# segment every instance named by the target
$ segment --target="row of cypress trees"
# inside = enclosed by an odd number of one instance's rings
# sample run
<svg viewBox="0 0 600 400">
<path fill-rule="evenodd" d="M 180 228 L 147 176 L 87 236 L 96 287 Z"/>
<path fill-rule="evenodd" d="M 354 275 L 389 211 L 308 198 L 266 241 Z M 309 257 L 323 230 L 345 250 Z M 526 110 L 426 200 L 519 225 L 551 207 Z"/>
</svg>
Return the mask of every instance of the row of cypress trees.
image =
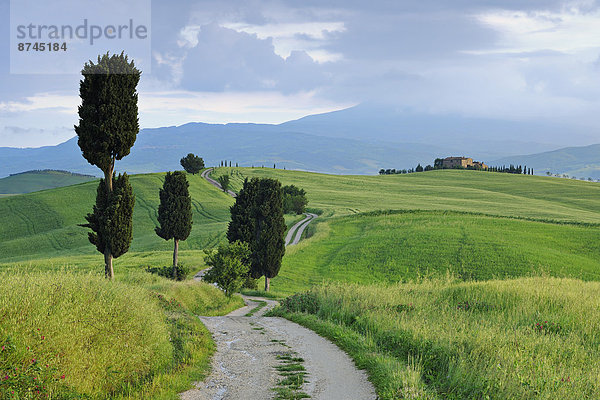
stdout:
<svg viewBox="0 0 600 400">
<path fill-rule="evenodd" d="M 133 212 L 135 198 L 127 173 L 115 175 L 115 161 L 127 156 L 135 142 L 139 131 L 137 86 L 141 73 L 124 53 L 111 56 L 107 53 L 97 58 L 97 63 L 90 61 L 83 66 L 80 88 L 79 124 L 75 126 L 79 146 L 85 159 L 103 171 L 104 178 L 100 180 L 92 213 L 87 214 L 85 227 L 90 228 L 89 239 L 104 256 L 106 278 L 114 278 L 113 259 L 127 253 L 133 237 Z M 265 289 L 268 290 L 270 279 L 278 274 L 285 249 L 284 236 L 286 227 L 283 215 L 282 185 L 276 180 L 255 178 L 250 181 L 246 180 L 231 210 L 232 219 L 226 235 L 230 242 L 240 241 L 248 243 L 250 251 L 250 274 L 255 278 L 265 276 Z M 192 213 L 188 182 L 184 172 L 167 172 L 159 197 L 158 221 L 160 226 L 155 228 L 156 235 L 166 240 L 174 239 L 173 270 L 177 275 L 179 242 L 188 238 L 192 228 Z M 197 169 L 196 157 L 190 154 L 182 161 L 188 161 Z"/>
<path fill-rule="evenodd" d="M 90 61 L 84 65 L 80 87 L 81 104 L 78 109 L 79 124 L 74 127 L 78 137 L 78 144 L 85 159 L 103 171 L 104 178 L 100 180 L 96 195 L 96 202 L 91 213 L 85 217 L 87 223 L 79 225 L 92 229 L 88 234 L 89 241 L 104 255 L 105 267 L 105 276 L 110 279 L 114 278 L 113 259 L 127 253 L 133 238 L 133 211 L 135 203 L 135 198 L 127 173 L 116 175 L 114 171 L 116 160 L 120 160 L 129 154 L 139 132 L 138 111 L 138 95 L 136 89 L 141 73 L 124 53 L 110 56 L 106 54 L 98 57 L 97 63 Z M 166 240 L 174 239 L 173 270 L 177 273 L 179 241 L 186 239 L 191 231 L 192 223 L 191 200 L 188 189 L 189 185 L 183 171 L 166 174 L 164 185 L 159 194 L 161 200 L 158 212 L 158 219 L 160 226 L 155 229 L 157 235 Z"/>
</svg>

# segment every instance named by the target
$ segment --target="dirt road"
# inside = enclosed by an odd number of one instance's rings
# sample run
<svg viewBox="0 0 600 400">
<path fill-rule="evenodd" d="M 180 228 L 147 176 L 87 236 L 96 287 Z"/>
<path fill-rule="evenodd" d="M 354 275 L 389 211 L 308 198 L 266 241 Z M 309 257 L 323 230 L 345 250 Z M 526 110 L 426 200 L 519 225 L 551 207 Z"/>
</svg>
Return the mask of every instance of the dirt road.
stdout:
<svg viewBox="0 0 600 400">
<path fill-rule="evenodd" d="M 300 221 L 291 227 L 288 232 L 285 239 L 285 245 L 287 246 L 292 245 L 296 245 L 300 241 L 302 234 L 306 228 L 312 221 L 314 219 L 318 217 L 316 214 L 306 213 L 306 218 Z"/>
<path fill-rule="evenodd" d="M 212 360 L 212 373 L 202 382 L 197 384 L 197 388 L 181 394 L 182 400 L 234 400 L 245 399 L 252 400 L 273 399 L 276 393 L 272 390 L 282 378 L 274 367 L 281 364 L 277 356 L 292 351 L 304 360 L 303 364 L 308 374 L 307 381 L 300 390 L 317 400 L 367 400 L 376 398 L 376 394 L 365 373 L 356 369 L 351 359 L 332 343 L 312 331 L 285 319 L 274 317 L 263 317 L 264 312 L 276 305 L 274 301 L 266 299 L 258 299 L 267 302 L 267 306 L 251 317 L 243 317 L 247 312 L 258 304 L 254 298 L 245 297 L 245 302 L 251 306 L 237 310 L 225 317 L 199 317 L 212 333 L 217 346 L 217 351 Z"/>
<path fill-rule="evenodd" d="M 222 188 L 220 184 L 209 176 L 213 169 L 214 168 L 209 168 L 202 172 L 201 176 L 214 186 L 220 190 L 222 190 Z M 230 190 L 227 190 L 227 193 L 231 196 L 235 198 L 237 196 L 236 193 Z"/>
</svg>

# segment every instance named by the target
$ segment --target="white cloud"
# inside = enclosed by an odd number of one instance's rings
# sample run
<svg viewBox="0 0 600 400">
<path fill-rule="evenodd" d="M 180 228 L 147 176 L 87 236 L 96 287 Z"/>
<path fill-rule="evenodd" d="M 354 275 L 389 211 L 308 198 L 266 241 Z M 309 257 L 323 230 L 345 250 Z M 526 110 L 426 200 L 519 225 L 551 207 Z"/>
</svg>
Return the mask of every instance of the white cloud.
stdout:
<svg viewBox="0 0 600 400">
<path fill-rule="evenodd" d="M 26 97 L 24 101 L 16 101 L 0 102 L 0 112 L 9 113 L 26 112 L 40 110 L 53 110 L 60 113 L 67 113 L 67 114 L 76 112 L 78 104 L 80 103 L 79 97 L 75 95 L 70 95 L 47 93 L 39 93 L 32 96 Z"/>
<path fill-rule="evenodd" d="M 247 122 L 258 123 L 279 123 L 305 116 L 310 114 L 327 112 L 342 109 L 356 104 L 353 103 L 337 103 L 320 98 L 315 91 L 302 92 L 286 95 L 274 91 L 254 92 L 198 92 L 178 90 L 146 93 L 140 95 L 140 123 L 145 127 L 154 127 L 180 124 L 193 121 L 212 123 Z"/>
<path fill-rule="evenodd" d="M 342 59 L 343 55 L 339 53 L 332 53 L 321 47 L 329 42 L 331 35 L 345 32 L 346 28 L 343 22 L 334 22 L 307 22 L 285 23 L 274 23 L 262 25 L 257 25 L 242 23 L 226 23 L 222 25 L 227 28 L 246 33 L 255 35 L 260 39 L 264 39 L 271 38 L 275 49 L 275 53 L 283 58 L 287 58 L 294 50 L 304 51 L 312 57 L 316 62 L 334 62 Z"/>
<path fill-rule="evenodd" d="M 543 11 L 534 11 L 530 12 L 520 11 L 496 10 L 475 15 L 475 19 L 485 26 L 492 28 L 501 35 L 496 48 L 467 52 L 474 54 L 507 53 L 519 53 L 549 50 L 570 53 L 600 48 L 600 11 L 585 13 L 576 8 L 568 8 L 559 12 Z"/>
</svg>

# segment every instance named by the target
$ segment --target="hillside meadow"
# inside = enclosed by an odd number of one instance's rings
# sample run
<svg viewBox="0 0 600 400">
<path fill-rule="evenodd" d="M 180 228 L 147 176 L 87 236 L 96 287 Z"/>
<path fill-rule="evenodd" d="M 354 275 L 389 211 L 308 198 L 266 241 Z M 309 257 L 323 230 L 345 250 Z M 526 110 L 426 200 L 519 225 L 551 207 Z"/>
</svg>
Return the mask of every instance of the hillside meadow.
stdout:
<svg viewBox="0 0 600 400">
<path fill-rule="evenodd" d="M 72 399 L 77 398 L 100 399 L 137 399 L 141 398 L 172 399 L 180 392 L 189 388 L 191 382 L 201 379 L 208 372 L 210 356 L 215 350 L 210 334 L 195 315 L 223 315 L 244 304 L 239 296 L 228 300 L 216 287 L 200 282 L 175 282 L 142 272 L 120 273 L 114 282 L 107 281 L 100 273 L 79 273 L 62 270 L 45 272 L 23 268 L 6 268 L 0 274 L 0 399 Z"/>
<path fill-rule="evenodd" d="M 217 177 L 222 174 L 229 174 L 232 178 L 232 190 L 238 191 L 245 178 L 262 177 L 279 179 L 284 185 L 294 184 L 306 190 L 310 208 L 323 211 L 325 216 L 339 216 L 378 210 L 446 210 L 472 212 L 503 216 L 577 222 L 600 223 L 600 185 L 596 183 L 545 177 L 460 170 L 441 170 L 401 175 L 373 176 L 345 175 L 332 175 L 267 168 L 233 168 L 219 167 L 211 175 Z"/>
<path fill-rule="evenodd" d="M 600 327 L 600 283 L 558 278 L 525 278 L 479 282 L 458 282 L 450 277 L 445 280 L 423 280 L 417 283 L 367 285 L 349 284 L 332 284 L 314 287 L 310 291 L 287 298 L 274 313 L 302 324 L 329 338 L 350 354 L 360 368 L 366 368 L 380 399 L 596 399 L 600 397 L 600 356 L 598 347 Z"/>
<path fill-rule="evenodd" d="M 8 262 L 59 257 L 98 254 L 88 241 L 86 229 L 77 225 L 85 222 L 84 216 L 91 211 L 95 200 L 97 181 L 77 185 L 10 197 L 0 199 L 0 262 Z M 188 175 L 192 200 L 194 226 L 190 237 L 181 243 L 181 250 L 200 249 L 213 246 L 223 240 L 229 214 L 229 208 L 233 203 L 233 199 L 222 192 L 215 189 L 198 175 Z M 172 249 L 172 243 L 163 240 L 155 234 L 154 227 L 158 225 L 156 218 L 159 201 L 158 193 L 164 179 L 164 174 L 132 175 L 131 182 L 136 198 L 133 227 L 134 239 L 130 248 L 130 252 L 165 251 Z"/>
<path fill-rule="evenodd" d="M 426 277 L 441 277 L 450 274 L 464 280 L 482 280 L 544 275 L 576 278 L 584 280 L 600 280 L 600 224 L 553 223 L 451 211 L 408 211 L 404 210 L 366 213 L 332 218 L 317 225 L 315 236 L 287 250 L 279 276 L 272 280 L 274 289 L 283 294 L 290 294 L 310 288 L 325 281 L 339 281 L 356 283 L 391 282 L 405 282 Z"/>
<path fill-rule="evenodd" d="M 73 185 L 98 179 L 90 175 L 73 174 L 65 171 L 51 170 L 42 170 L 40 171 L 29 171 L 22 173 L 12 175 L 4 178 L 0 178 L 0 195 L 29 193 L 32 192 L 60 187 Z"/>
</svg>

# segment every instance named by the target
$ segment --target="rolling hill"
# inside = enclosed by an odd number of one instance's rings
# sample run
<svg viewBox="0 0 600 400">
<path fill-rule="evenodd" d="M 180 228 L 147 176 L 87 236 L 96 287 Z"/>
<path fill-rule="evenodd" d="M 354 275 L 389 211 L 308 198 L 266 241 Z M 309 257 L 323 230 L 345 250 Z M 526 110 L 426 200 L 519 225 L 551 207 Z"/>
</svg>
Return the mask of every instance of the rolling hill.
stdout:
<svg viewBox="0 0 600 400">
<path fill-rule="evenodd" d="M 263 168 L 218 168 L 214 175 L 231 174 L 233 188 L 238 190 L 244 177 L 272 177 L 304 188 L 308 194 L 311 210 L 322 213 L 313 238 L 287 250 L 280 276 L 273 280 L 274 288 L 282 293 L 289 293 L 329 279 L 357 282 L 400 281 L 417 277 L 450 273 L 466 279 L 485 279 L 541 273 L 594 280 L 599 279 L 600 260 L 600 184 L 554 178 L 469 171 L 446 170 L 404 175 L 380 176 L 340 176 Z M 0 199 L 0 262 L 39 265 L 100 265 L 101 258 L 87 241 L 86 229 L 76 226 L 91 209 L 96 184 L 91 182 L 78 185 Z M 172 244 L 159 239 L 154 233 L 159 190 L 163 174 L 132 175 L 131 181 L 137 197 L 134 219 L 134 240 L 130 252 L 116 261 L 116 266 L 136 266 L 168 262 Z M 202 260 L 201 249 L 223 240 L 233 200 L 197 176 L 190 176 L 190 189 L 194 204 L 194 226 L 191 237 L 182 244 L 182 259 Z"/>
<path fill-rule="evenodd" d="M 0 198 L 0 262 L 36 259 L 43 259 L 51 257 L 69 257 L 75 255 L 98 255 L 87 239 L 87 229 L 77 226 L 85 222 L 84 217 L 90 211 L 95 200 L 96 181 L 82 184 L 3 198 Z M 191 248 L 201 249 L 219 242 L 223 238 L 229 216 L 228 207 L 234 202 L 230 197 L 215 189 L 198 175 L 189 176 L 190 192 L 192 198 L 194 225 L 190 237 L 180 245 L 183 251 Z M 132 176 L 131 181 L 136 197 L 134 212 L 134 239 L 131 246 L 131 252 L 170 250 L 173 244 L 160 239 L 154 232 L 159 201 L 158 193 L 163 181 L 164 173 Z"/>
<path fill-rule="evenodd" d="M 524 164 L 535 169 L 537 174 L 544 174 L 547 172 L 554 174 L 567 174 L 582 179 L 592 178 L 595 179 L 600 179 L 600 143 L 595 145 L 576 147 L 569 147 L 547 152 L 503 158 L 492 162 L 492 165 Z"/>
<path fill-rule="evenodd" d="M 323 215 L 312 238 L 287 251 L 280 274 L 271 281 L 278 293 L 289 294 L 304 290 L 328 280 L 358 283 L 399 282 L 418 278 L 450 275 L 460 279 L 472 280 L 545 275 L 600 281 L 600 184 L 554 178 L 469 171 L 445 170 L 411 174 L 370 177 L 336 176 L 279 171 L 271 169 L 245 169 L 234 174 L 226 168 L 218 168 L 216 174 L 230 173 L 233 177 L 233 186 L 239 188 L 244 177 L 275 177 L 284 183 L 300 186 L 307 191 L 310 206 L 322 211 Z"/>
<path fill-rule="evenodd" d="M 93 176 L 89 175 L 75 174 L 67 171 L 53 170 L 34 170 L 12 175 L 8 177 L 0 179 L 0 194 L 20 194 L 33 192 L 41 190 L 50 189 L 82 183 L 97 179 Z"/>
<path fill-rule="evenodd" d="M 431 164 L 436 157 L 465 155 L 486 161 L 521 154 L 543 152 L 574 144 L 585 145 L 597 142 L 597 133 L 583 128 L 578 130 L 551 124 L 470 119 L 459 116 L 434 116 L 370 105 L 360 105 L 345 110 L 310 116 L 278 125 L 243 123 L 216 124 L 196 123 L 141 130 L 130 155 L 119 162 L 118 168 L 131 174 L 158 172 L 179 169 L 179 159 L 191 151 L 203 157 L 207 166 L 219 165 L 221 160 L 230 160 L 242 166 L 271 166 L 275 164 L 281 168 L 339 174 L 375 174 L 381 168 L 409 169 L 420 163 L 424 165 Z M 98 176 L 98 170 L 83 159 L 75 137 L 59 145 L 24 149 L 0 147 L 0 177 L 33 169 L 60 169 Z"/>
</svg>

